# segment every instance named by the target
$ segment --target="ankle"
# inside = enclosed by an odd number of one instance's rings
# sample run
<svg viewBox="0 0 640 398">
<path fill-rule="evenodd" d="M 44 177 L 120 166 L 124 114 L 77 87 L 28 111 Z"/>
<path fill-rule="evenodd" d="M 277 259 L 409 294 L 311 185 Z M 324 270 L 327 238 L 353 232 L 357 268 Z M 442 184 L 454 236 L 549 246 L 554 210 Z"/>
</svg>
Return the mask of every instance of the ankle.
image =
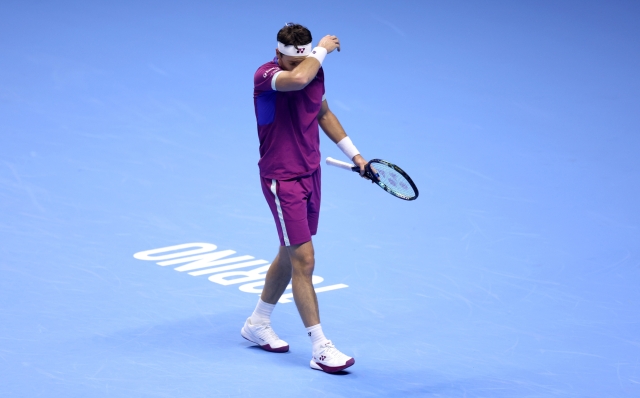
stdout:
<svg viewBox="0 0 640 398">
<path fill-rule="evenodd" d="M 255 309 L 250 318 L 252 324 L 257 324 L 270 323 L 270 317 L 272 312 L 275 307 L 275 304 L 270 304 L 263 301 L 259 299 Z"/>
<path fill-rule="evenodd" d="M 312 351 L 316 351 L 327 342 L 329 341 L 325 336 L 322 330 L 321 323 L 313 326 L 306 328 L 307 334 L 311 340 L 312 346 Z"/>
</svg>

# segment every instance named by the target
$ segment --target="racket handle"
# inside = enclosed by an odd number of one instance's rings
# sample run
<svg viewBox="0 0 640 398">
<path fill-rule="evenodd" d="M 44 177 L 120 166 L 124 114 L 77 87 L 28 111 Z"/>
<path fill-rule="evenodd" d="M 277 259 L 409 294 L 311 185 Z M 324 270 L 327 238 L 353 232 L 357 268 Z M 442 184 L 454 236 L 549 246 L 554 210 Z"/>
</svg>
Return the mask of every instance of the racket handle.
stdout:
<svg viewBox="0 0 640 398">
<path fill-rule="evenodd" d="M 352 171 L 355 166 L 355 165 L 345 162 L 337 160 L 331 157 L 327 157 L 326 160 L 326 164 Z"/>
</svg>

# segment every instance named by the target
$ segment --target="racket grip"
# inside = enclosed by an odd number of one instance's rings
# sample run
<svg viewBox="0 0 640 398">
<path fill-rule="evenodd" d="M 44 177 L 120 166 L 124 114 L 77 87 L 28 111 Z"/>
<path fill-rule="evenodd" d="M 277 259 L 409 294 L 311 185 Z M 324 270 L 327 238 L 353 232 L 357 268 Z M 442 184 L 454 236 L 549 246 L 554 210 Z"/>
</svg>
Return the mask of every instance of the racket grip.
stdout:
<svg viewBox="0 0 640 398">
<path fill-rule="evenodd" d="M 336 167 L 342 168 L 347 170 L 352 171 L 355 166 L 355 165 L 346 162 L 340 161 L 330 157 L 326 157 L 326 164 L 329 165 Z"/>
</svg>

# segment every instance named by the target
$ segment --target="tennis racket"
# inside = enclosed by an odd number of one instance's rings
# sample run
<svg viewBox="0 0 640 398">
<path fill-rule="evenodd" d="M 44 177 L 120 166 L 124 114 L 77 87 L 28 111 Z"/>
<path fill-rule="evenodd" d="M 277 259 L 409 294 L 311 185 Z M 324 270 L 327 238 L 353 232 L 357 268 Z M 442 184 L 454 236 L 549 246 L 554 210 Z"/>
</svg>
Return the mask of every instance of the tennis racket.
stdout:
<svg viewBox="0 0 640 398">
<path fill-rule="evenodd" d="M 372 159 L 365 167 L 365 176 L 389 193 L 399 198 L 406 200 L 415 200 L 418 196 L 418 189 L 407 173 L 397 166 L 384 160 L 378 159 Z M 349 163 L 341 161 L 328 157 L 326 160 L 326 164 L 359 173 L 361 168 Z"/>
</svg>

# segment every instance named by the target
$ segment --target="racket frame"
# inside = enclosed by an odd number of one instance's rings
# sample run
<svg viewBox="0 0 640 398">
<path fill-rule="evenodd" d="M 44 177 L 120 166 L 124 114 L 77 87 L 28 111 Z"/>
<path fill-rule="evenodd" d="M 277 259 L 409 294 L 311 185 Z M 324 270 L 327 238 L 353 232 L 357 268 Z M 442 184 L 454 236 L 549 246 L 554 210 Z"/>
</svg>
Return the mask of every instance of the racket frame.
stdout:
<svg viewBox="0 0 640 398">
<path fill-rule="evenodd" d="M 375 183 L 387 192 L 394 196 L 407 201 L 415 200 L 419 194 L 417 187 L 415 184 L 405 171 L 396 165 L 387 161 L 380 159 L 373 159 L 365 165 L 365 176 Z M 371 167 L 373 162 L 374 169 L 375 167 L 375 163 L 383 164 L 392 169 L 405 178 L 415 192 L 415 196 L 409 197 L 396 192 L 385 184 L 381 182 L 377 173 L 374 173 Z M 334 159 L 329 156 L 326 160 L 326 164 L 360 173 L 360 168 L 352 164 Z"/>
<path fill-rule="evenodd" d="M 396 165 L 387 161 L 380 159 L 373 159 L 365 165 L 365 175 L 383 189 L 392 195 L 401 199 L 409 201 L 417 199 L 419 192 L 416 185 L 406 172 Z M 382 164 L 392 169 L 402 176 L 408 182 L 415 193 L 415 196 L 409 197 L 400 193 L 396 192 L 385 184 L 381 182 L 377 173 L 374 173 L 371 167 L 373 162 L 374 169 L 376 163 Z M 361 170 L 356 166 L 353 171 L 358 172 Z"/>
</svg>

